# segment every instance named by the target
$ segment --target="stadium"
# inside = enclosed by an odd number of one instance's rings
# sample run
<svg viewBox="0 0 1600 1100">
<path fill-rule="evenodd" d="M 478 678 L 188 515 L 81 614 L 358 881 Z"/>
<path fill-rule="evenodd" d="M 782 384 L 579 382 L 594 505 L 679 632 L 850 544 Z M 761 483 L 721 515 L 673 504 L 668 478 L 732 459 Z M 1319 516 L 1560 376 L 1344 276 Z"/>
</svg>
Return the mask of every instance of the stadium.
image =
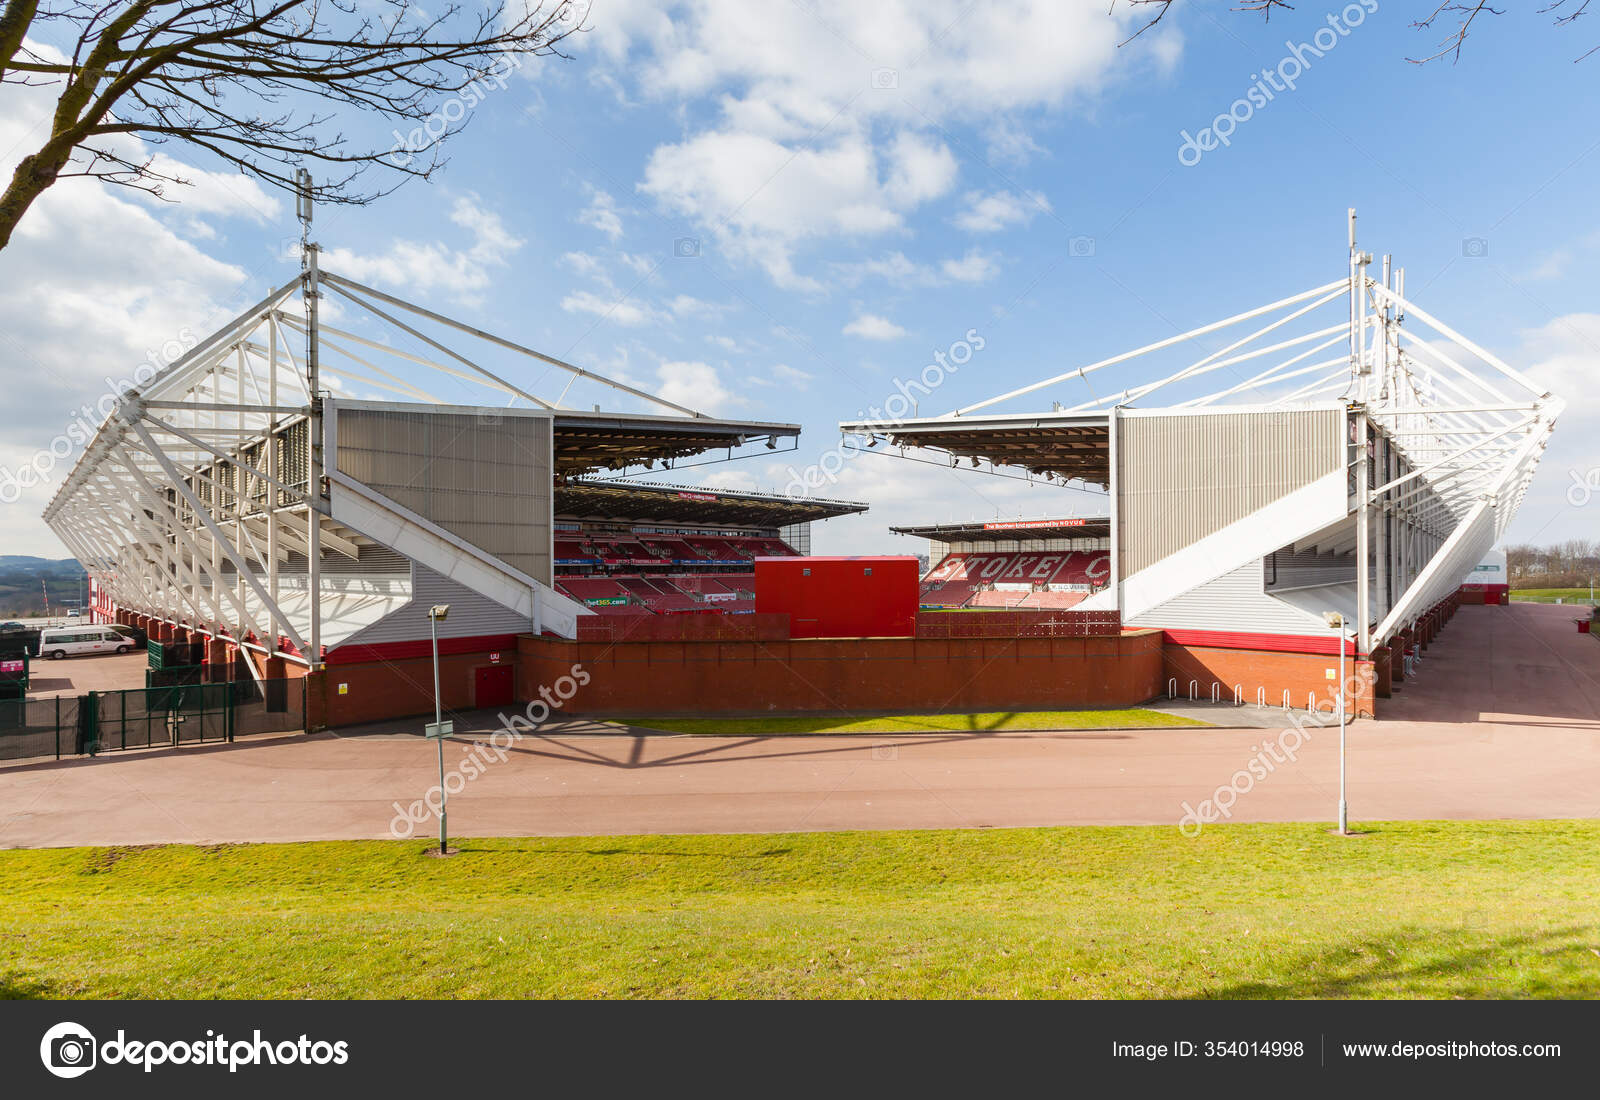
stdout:
<svg viewBox="0 0 1600 1100">
<path fill-rule="evenodd" d="M 972 476 L 1015 476 L 1093 496 L 1093 515 L 893 528 L 928 547 L 931 568 L 920 578 L 879 558 L 845 566 L 810 557 L 812 524 L 867 510 L 864 503 L 667 484 L 672 472 L 797 446 L 798 425 L 717 419 L 327 271 L 309 246 L 302 278 L 277 289 L 119 403 L 49 505 L 45 518 L 94 576 L 96 615 L 144 629 L 161 645 L 198 646 L 206 680 L 305 680 L 305 723 L 314 730 L 431 710 L 431 632 L 437 628 L 446 709 L 492 708 L 531 698 L 550 670 L 584 660 L 597 672 L 572 709 L 596 716 L 1131 706 L 1160 696 L 1297 709 L 1328 708 L 1329 657 L 1344 652 L 1366 685 L 1356 712 L 1375 715 L 1461 600 L 1462 584 L 1511 521 L 1561 408 L 1562 401 L 1403 296 L 1404 272 L 1355 248 L 1353 217 L 1348 275 L 1312 289 L 940 416 L 841 423 L 846 444 L 879 456 L 946 463 Z M 1098 395 L 1041 412 L 1001 410 L 1072 386 Z M 985 653 L 995 639 L 1029 643 L 1001 674 Z M 529 366 L 563 383 L 553 400 L 525 388 Z M 325 297 L 363 324 L 326 319 Z"/>
<path fill-rule="evenodd" d="M 1327 656 L 1344 650 L 1372 690 L 1360 710 L 1371 715 L 1464 598 L 1486 603 L 1476 571 L 1515 515 L 1564 404 L 1561 399 L 1404 296 L 1404 270 L 1357 250 L 1351 211 L 1349 277 L 932 418 L 843 422 L 839 428 L 864 451 L 1099 491 L 1106 505 L 1100 517 L 895 529 L 928 539 L 934 561 L 920 598 L 942 608 L 1066 606 L 1115 614 L 1124 630 L 1159 630 L 1165 645 L 1163 678 L 1168 695 L 1314 707 L 1328 677 Z M 1047 412 L 999 412 L 995 407 L 1073 386 L 1101 395 L 1069 407 L 1056 400 Z M 1218 390 L 1210 375 L 1226 369 L 1238 379 Z M 1193 359 L 1203 337 L 1221 346 Z"/>
</svg>

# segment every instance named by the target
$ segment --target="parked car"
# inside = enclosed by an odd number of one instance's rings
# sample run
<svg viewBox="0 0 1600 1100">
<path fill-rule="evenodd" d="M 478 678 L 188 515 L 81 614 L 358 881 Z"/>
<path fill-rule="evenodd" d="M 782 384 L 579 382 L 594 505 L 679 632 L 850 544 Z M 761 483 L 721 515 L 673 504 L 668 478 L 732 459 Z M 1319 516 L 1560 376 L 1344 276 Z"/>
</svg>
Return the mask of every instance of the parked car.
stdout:
<svg viewBox="0 0 1600 1100">
<path fill-rule="evenodd" d="M 148 640 L 147 632 L 141 628 L 122 624 L 105 624 L 111 629 L 121 634 L 132 642 L 135 648 L 143 649 L 147 648 Z"/>
<path fill-rule="evenodd" d="M 39 649 L 40 656 L 52 659 L 62 659 L 69 656 L 117 653 L 124 654 L 132 651 L 134 647 L 130 639 L 107 626 L 84 626 L 43 629 L 40 636 Z"/>
</svg>

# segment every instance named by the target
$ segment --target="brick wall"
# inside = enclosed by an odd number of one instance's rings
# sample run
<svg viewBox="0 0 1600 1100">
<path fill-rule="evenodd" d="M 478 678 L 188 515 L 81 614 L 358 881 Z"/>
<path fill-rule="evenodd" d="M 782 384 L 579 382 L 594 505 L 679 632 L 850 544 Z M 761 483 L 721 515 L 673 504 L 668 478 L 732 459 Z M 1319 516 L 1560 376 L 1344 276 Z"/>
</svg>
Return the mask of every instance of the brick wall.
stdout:
<svg viewBox="0 0 1600 1100">
<path fill-rule="evenodd" d="M 586 643 L 525 636 L 519 640 L 517 698 L 529 699 L 579 663 L 590 675 L 567 708 L 574 712 L 601 716 L 778 714 L 816 712 L 910 712 L 1122 706 L 1146 702 L 1161 688 L 1162 646 L 1160 631 L 1143 631 L 1118 636 L 1086 638 L 797 640 L 772 642 L 658 642 Z"/>
<path fill-rule="evenodd" d="M 1309 693 L 1314 693 L 1321 706 L 1337 696 L 1338 655 L 1297 654 L 1257 650 L 1203 647 L 1168 643 L 1164 648 L 1163 694 L 1172 678 L 1177 680 L 1177 694 L 1187 697 L 1191 680 L 1196 682 L 1197 695 L 1209 701 L 1213 684 L 1219 685 L 1220 698 L 1231 699 L 1236 685 L 1242 687 L 1245 703 L 1255 704 L 1258 688 L 1265 688 L 1267 704 L 1280 707 L 1284 690 L 1289 690 L 1292 707 L 1305 709 Z M 1357 676 L 1370 683 L 1373 675 L 1371 662 L 1346 659 L 1346 676 Z M 1363 691 L 1361 699 L 1351 701 L 1351 713 L 1371 717 L 1374 712 L 1373 692 Z"/>
</svg>

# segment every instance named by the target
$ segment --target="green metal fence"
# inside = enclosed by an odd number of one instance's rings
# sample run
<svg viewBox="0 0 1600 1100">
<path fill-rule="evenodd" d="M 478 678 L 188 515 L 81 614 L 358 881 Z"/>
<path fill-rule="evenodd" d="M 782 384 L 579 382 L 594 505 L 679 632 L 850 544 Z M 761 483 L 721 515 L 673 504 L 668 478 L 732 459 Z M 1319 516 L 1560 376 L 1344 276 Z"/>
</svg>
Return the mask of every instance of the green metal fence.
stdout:
<svg viewBox="0 0 1600 1100">
<path fill-rule="evenodd" d="M 131 749 L 233 741 L 238 736 L 271 732 L 292 732 L 305 729 L 305 680 L 266 680 L 264 689 L 253 681 L 177 684 L 116 691 L 95 691 L 79 697 L 32 698 L 0 698 L 0 761 L 96 754 Z"/>
</svg>

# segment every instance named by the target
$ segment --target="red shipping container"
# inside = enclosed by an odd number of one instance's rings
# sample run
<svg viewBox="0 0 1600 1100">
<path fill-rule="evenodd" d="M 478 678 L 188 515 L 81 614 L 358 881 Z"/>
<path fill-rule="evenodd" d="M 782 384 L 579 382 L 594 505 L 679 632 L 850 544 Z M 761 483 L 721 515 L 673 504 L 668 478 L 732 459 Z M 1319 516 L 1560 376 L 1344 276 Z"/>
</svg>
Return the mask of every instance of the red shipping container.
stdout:
<svg viewBox="0 0 1600 1100">
<path fill-rule="evenodd" d="M 869 556 L 865 557 L 765 557 L 755 559 L 756 605 L 757 613 L 788 613 L 792 638 L 914 637 L 918 602 L 919 561 L 913 556 Z"/>
</svg>

